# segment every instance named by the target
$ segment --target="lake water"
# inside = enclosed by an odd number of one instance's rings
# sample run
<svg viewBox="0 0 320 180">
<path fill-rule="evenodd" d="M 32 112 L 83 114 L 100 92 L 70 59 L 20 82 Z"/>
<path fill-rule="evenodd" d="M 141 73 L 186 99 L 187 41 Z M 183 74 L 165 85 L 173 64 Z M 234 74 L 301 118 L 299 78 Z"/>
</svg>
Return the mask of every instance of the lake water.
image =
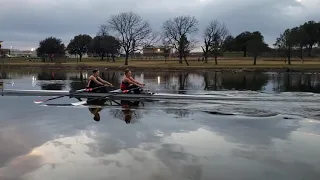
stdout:
<svg viewBox="0 0 320 180">
<path fill-rule="evenodd" d="M 205 102 L 197 101 L 143 102 L 139 106 L 107 104 L 101 110 L 84 106 L 75 107 L 66 105 L 71 102 L 77 102 L 77 99 L 63 98 L 51 101 L 52 106 L 34 105 L 33 101 L 49 97 L 24 97 L 4 96 L 0 97 L 0 180 L 54 180 L 58 179 L 79 180 L 126 180 L 184 180 L 188 179 L 201 180 L 303 180 L 320 180 L 320 94 L 320 74 L 260 73 L 231 73 L 209 72 L 194 73 L 134 72 L 136 79 L 146 83 L 146 88 L 157 93 L 196 94 L 205 94 L 232 98 L 227 101 L 215 101 Z M 49 71 L 2 71 L 0 78 L 4 83 L 4 87 L 10 89 L 43 89 L 47 90 L 80 89 L 86 84 L 85 79 L 89 74 L 85 72 L 75 72 Z M 118 87 L 122 76 L 120 72 L 102 72 L 101 76 Z M 93 120 L 93 112 L 99 110 L 100 121 Z M 238 101 L 237 97 L 244 97 L 249 100 Z"/>
</svg>

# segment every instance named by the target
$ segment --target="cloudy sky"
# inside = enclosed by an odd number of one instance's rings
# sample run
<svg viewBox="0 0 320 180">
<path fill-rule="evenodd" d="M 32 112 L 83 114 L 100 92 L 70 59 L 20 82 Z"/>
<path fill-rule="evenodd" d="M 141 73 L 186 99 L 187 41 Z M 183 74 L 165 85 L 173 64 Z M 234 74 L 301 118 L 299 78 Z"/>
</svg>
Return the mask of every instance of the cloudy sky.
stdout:
<svg viewBox="0 0 320 180">
<path fill-rule="evenodd" d="M 320 0 L 162 0 L 158 1 L 144 0 L 47 0 L 1 0 L 0 13 L 0 40 L 4 40 L 3 45 L 5 49 L 11 47 L 21 49 L 27 49 L 36 48 L 40 40 L 50 36 L 59 37 L 66 45 L 73 36 L 81 33 L 85 33 L 94 36 L 98 30 L 99 25 L 106 22 L 109 16 L 117 13 L 131 11 L 136 12 L 150 22 L 154 30 L 160 31 L 162 23 L 169 18 L 182 15 L 191 15 L 196 17 L 199 22 L 199 29 L 198 38 L 200 38 L 203 30 L 210 20 L 216 19 L 225 23 L 231 33 L 235 36 L 244 31 L 261 31 L 265 38 L 265 41 L 270 45 L 274 42 L 278 35 L 287 28 L 290 28 L 309 20 L 314 20 L 319 21 L 320 11 L 315 7 L 320 7 Z"/>
</svg>

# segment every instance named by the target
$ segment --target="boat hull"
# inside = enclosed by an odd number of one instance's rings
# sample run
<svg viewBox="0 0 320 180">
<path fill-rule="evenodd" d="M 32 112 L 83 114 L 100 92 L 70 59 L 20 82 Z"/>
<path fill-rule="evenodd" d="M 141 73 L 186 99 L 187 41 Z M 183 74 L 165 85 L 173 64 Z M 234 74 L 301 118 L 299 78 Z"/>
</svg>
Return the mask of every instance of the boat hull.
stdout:
<svg viewBox="0 0 320 180">
<path fill-rule="evenodd" d="M 83 92 L 78 93 L 74 94 L 69 92 L 70 91 L 65 91 L 59 90 L 61 91 L 53 90 L 25 90 L 7 89 L 2 92 L 3 97 L 4 96 L 59 96 L 64 96 L 72 98 L 96 98 L 100 97 L 108 99 L 121 100 L 151 100 L 149 101 L 158 100 L 202 100 L 200 101 L 209 100 L 234 100 L 234 98 L 223 97 L 219 96 L 196 95 L 178 94 L 164 94 L 156 93 L 154 94 L 146 92 L 142 92 L 141 94 L 125 93 L 121 93 L 121 91 L 120 90 L 116 90 L 111 92 L 105 93 Z M 237 100 L 241 100 L 243 98 L 236 98 Z"/>
<path fill-rule="evenodd" d="M 143 93 L 139 94 L 127 93 L 128 94 L 121 93 L 121 90 L 116 90 L 106 93 L 85 92 L 73 93 L 68 92 L 70 91 L 54 90 L 24 90 L 8 89 L 1 92 L 2 97 L 3 96 L 37 96 L 35 97 L 44 96 L 66 96 L 72 98 L 92 98 L 105 97 L 109 97 L 113 99 L 117 99 L 128 98 L 130 99 L 145 98 L 153 96 L 151 93 Z"/>
</svg>

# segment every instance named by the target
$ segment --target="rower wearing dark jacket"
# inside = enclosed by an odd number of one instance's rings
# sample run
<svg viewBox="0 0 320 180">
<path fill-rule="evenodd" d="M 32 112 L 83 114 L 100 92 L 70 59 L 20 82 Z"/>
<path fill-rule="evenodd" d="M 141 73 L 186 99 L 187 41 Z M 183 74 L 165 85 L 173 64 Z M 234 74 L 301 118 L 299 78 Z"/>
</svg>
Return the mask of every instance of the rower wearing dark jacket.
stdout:
<svg viewBox="0 0 320 180">
<path fill-rule="evenodd" d="M 88 88 L 95 88 L 101 86 L 109 86 L 113 87 L 114 86 L 110 83 L 104 80 L 99 77 L 99 70 L 96 69 L 92 71 L 93 73 L 88 79 L 87 89 Z M 93 90 L 93 92 L 105 92 L 107 91 L 106 88 L 102 88 L 103 87 Z"/>
<path fill-rule="evenodd" d="M 143 84 L 135 80 L 131 77 L 131 71 L 129 69 L 125 69 L 124 73 L 125 73 L 122 82 L 121 80 L 121 84 L 120 88 L 122 91 L 125 90 L 129 90 L 135 88 L 134 93 L 138 94 L 140 93 L 140 89 L 137 87 L 139 87 L 143 88 L 145 84 Z"/>
</svg>

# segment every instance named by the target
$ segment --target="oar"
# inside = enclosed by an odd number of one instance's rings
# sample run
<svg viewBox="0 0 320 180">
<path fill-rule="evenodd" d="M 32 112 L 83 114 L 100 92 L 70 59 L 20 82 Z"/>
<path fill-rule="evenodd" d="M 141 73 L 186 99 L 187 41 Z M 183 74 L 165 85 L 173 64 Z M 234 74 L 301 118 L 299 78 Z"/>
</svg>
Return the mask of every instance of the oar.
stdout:
<svg viewBox="0 0 320 180">
<path fill-rule="evenodd" d="M 141 88 L 139 87 L 135 87 L 137 88 L 133 88 L 129 90 L 126 90 L 116 93 L 105 96 L 92 99 L 84 101 L 77 102 L 73 103 L 71 103 L 72 105 L 77 106 L 83 105 L 90 101 L 101 99 L 107 98 L 108 97 L 113 96 L 120 93 L 127 93 L 133 90 Z"/>
<path fill-rule="evenodd" d="M 34 101 L 34 103 L 39 104 L 52 100 L 60 98 L 67 96 L 74 95 L 82 92 L 86 92 L 90 91 L 104 87 L 106 86 L 98 86 L 100 87 L 86 89 L 75 91 L 77 92 L 67 94 L 67 95 L 58 96 L 58 97 L 51 98 L 44 100 Z"/>
</svg>

